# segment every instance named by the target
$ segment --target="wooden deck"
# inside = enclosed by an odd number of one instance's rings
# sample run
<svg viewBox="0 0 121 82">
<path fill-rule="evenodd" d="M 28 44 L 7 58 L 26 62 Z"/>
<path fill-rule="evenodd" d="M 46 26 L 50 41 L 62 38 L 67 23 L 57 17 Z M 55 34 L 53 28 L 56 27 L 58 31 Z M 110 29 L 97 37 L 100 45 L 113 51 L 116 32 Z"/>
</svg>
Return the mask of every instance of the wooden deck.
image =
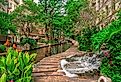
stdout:
<svg viewBox="0 0 121 82">
<path fill-rule="evenodd" d="M 88 76 L 88 78 L 83 76 L 84 77 L 72 78 L 66 77 L 64 73 L 57 72 L 57 70 L 61 69 L 60 66 L 59 62 L 61 59 L 67 57 L 65 56 L 73 55 L 77 54 L 82 55 L 83 52 L 78 51 L 77 47 L 72 47 L 70 48 L 66 51 L 62 53 L 58 54 L 48 57 L 47 57 L 43 59 L 39 62 L 36 64 L 36 65 L 33 69 L 33 76 L 34 82 L 96 82 L 96 80 L 94 80 L 98 77 L 89 78 Z"/>
</svg>

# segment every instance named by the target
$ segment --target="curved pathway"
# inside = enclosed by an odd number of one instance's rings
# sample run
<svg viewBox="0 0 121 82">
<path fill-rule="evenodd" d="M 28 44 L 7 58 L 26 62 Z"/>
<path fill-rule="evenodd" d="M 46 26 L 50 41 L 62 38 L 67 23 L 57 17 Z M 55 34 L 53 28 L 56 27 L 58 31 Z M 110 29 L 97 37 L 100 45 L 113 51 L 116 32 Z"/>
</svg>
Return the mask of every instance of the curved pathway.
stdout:
<svg viewBox="0 0 121 82">
<path fill-rule="evenodd" d="M 78 51 L 77 47 L 72 46 L 71 48 L 70 48 L 66 51 L 62 53 L 50 56 L 43 59 L 35 65 L 34 70 L 33 68 L 33 72 L 34 82 L 97 82 L 93 79 L 98 77 L 90 78 L 90 80 L 88 76 L 88 78 L 83 76 L 84 77 L 72 78 L 71 78 L 64 76 L 64 73 L 57 72 L 57 70 L 61 69 L 60 66 L 59 61 L 60 63 L 60 60 L 66 57 L 66 56 L 80 54 L 78 55 L 82 55 L 84 53 L 79 51 Z"/>
</svg>

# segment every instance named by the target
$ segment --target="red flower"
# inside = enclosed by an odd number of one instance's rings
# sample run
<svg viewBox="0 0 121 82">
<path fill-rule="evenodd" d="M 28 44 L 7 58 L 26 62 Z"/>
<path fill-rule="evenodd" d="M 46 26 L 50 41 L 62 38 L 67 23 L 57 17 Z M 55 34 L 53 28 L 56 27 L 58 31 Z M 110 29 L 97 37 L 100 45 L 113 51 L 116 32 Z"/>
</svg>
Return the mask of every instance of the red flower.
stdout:
<svg viewBox="0 0 121 82">
<path fill-rule="evenodd" d="M 10 82 L 15 82 L 12 80 L 10 80 Z"/>
<path fill-rule="evenodd" d="M 103 51 L 104 56 L 107 56 L 105 57 L 109 56 L 109 51 L 107 50 L 105 51 Z"/>
<path fill-rule="evenodd" d="M 110 54 L 108 52 L 104 52 L 104 55 L 107 56 Z"/>
</svg>

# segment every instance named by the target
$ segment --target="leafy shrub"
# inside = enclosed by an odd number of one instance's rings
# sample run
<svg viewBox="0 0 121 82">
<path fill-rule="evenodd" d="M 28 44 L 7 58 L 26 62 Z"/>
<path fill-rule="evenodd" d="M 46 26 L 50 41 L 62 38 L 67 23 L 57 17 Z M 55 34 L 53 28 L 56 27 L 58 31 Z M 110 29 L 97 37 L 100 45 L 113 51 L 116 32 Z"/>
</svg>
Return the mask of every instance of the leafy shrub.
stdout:
<svg viewBox="0 0 121 82">
<path fill-rule="evenodd" d="M 5 52 L 6 50 L 6 49 L 5 45 L 0 44 L 0 48 L 1 52 Z"/>
<path fill-rule="evenodd" d="M 120 40 L 121 35 L 121 31 L 119 31 L 119 32 L 113 35 L 107 43 L 107 46 L 110 51 L 110 58 L 107 58 L 103 59 L 102 64 L 100 68 L 101 73 L 102 73 L 107 76 L 111 78 L 113 82 L 121 82 L 121 38 Z"/>
<path fill-rule="evenodd" d="M 11 15 L 4 12 L 0 11 L 0 34 L 6 35 L 7 33 L 8 35 L 8 30 L 9 30 L 14 33 L 16 33 L 16 27 L 11 21 Z"/>
<path fill-rule="evenodd" d="M 56 39 L 50 40 L 48 40 L 48 41 L 44 39 L 42 39 L 38 42 L 43 43 L 49 44 L 49 43 L 53 44 L 58 43 L 58 39 L 54 40 Z"/>
<path fill-rule="evenodd" d="M 34 60 L 36 56 L 36 54 L 32 54 L 30 55 L 27 53 L 18 52 L 14 50 L 11 48 L 10 48 L 7 53 L 6 57 L 1 57 L 0 60 L 0 75 L 2 75 L 1 79 L 6 79 L 6 81 L 4 80 L 1 82 L 7 82 L 13 80 L 15 82 L 32 82 L 32 66 L 34 62 Z"/>
<path fill-rule="evenodd" d="M 114 21 L 105 28 L 97 33 L 93 35 L 91 41 L 92 39 L 92 45 L 94 50 L 99 50 L 100 46 L 104 43 L 108 42 L 113 35 L 114 34 L 120 31 L 121 31 L 121 14 L 119 14 L 120 16 L 118 17 L 120 18 Z"/>
<path fill-rule="evenodd" d="M 31 47 L 35 47 L 37 44 L 36 40 L 35 40 L 31 38 L 25 38 L 21 39 L 21 40 L 20 44 L 23 45 L 28 44 L 26 43 L 30 44 Z"/>
<path fill-rule="evenodd" d="M 109 51 L 110 49 L 110 57 L 105 57 L 102 62 L 100 69 L 100 70 L 102 74 L 107 76 L 111 78 L 112 80 L 112 82 L 121 82 L 121 13 L 120 15 L 119 13 L 120 17 L 116 20 L 112 22 L 112 23 L 107 26 L 108 27 L 104 29 L 96 34 L 92 36 L 92 43 L 94 50 L 99 50 L 101 45 L 104 43 L 106 43 L 106 45 L 108 49 Z"/>
<path fill-rule="evenodd" d="M 81 34 L 77 36 L 77 39 L 79 43 L 79 50 L 86 51 L 92 51 L 92 47 L 91 44 L 92 44 L 91 40 L 91 36 L 96 33 L 100 30 L 99 27 L 94 27 L 90 28 L 84 28 L 81 32 Z"/>
</svg>

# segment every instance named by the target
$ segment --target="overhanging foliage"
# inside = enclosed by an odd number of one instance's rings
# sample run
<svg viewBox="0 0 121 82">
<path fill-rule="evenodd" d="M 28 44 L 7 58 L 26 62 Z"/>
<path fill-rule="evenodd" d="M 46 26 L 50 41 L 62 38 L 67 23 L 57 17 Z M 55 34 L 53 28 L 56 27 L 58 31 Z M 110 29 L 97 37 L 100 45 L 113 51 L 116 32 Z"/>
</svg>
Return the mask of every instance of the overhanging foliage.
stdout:
<svg viewBox="0 0 121 82">
<path fill-rule="evenodd" d="M 0 12 L 0 34 L 8 34 L 8 30 L 9 30 L 14 33 L 15 33 L 16 28 L 14 24 L 11 22 L 11 16 L 8 14 L 4 12 Z"/>
</svg>

